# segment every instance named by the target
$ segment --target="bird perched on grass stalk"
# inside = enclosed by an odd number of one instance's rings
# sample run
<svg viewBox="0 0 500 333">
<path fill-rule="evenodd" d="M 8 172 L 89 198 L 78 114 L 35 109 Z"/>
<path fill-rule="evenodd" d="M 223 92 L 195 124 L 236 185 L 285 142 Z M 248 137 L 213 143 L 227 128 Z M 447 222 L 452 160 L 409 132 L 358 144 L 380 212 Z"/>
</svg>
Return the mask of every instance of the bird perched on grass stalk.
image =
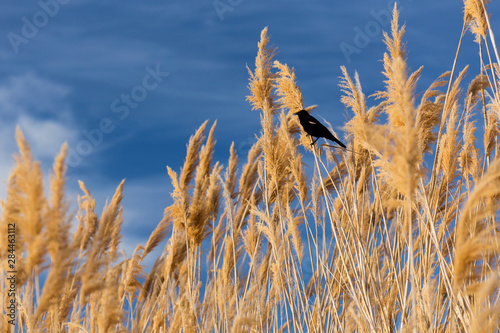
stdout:
<svg viewBox="0 0 500 333">
<path fill-rule="evenodd" d="M 302 126 L 305 132 L 311 136 L 316 138 L 311 145 L 313 145 L 318 139 L 322 137 L 330 140 L 336 143 L 342 147 L 342 148 L 346 149 L 346 146 L 339 140 L 322 124 L 318 120 L 312 116 L 306 110 L 302 110 L 295 113 L 299 118 L 300 123 Z"/>
</svg>

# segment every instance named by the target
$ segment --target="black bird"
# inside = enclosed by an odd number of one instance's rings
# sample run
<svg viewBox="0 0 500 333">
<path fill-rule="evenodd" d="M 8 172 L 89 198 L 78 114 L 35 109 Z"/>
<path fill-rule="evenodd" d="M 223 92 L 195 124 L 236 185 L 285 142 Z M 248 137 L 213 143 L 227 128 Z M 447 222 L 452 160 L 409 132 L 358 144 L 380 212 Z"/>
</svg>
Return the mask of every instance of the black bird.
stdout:
<svg viewBox="0 0 500 333">
<path fill-rule="evenodd" d="M 321 137 L 328 139 L 336 143 L 345 149 L 347 147 L 339 140 L 322 124 L 318 120 L 312 116 L 305 110 L 300 111 L 293 114 L 297 115 L 302 126 L 305 132 L 311 136 L 316 138 L 311 145 L 312 145 Z"/>
</svg>

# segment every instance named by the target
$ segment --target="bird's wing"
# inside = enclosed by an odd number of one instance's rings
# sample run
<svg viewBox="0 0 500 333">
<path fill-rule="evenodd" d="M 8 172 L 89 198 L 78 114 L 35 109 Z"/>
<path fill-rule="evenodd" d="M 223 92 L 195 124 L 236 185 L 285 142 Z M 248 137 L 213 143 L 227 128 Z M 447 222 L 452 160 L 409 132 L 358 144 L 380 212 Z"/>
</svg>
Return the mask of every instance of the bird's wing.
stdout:
<svg viewBox="0 0 500 333">
<path fill-rule="evenodd" d="M 312 125 L 320 124 L 320 122 L 315 118 L 312 116 L 310 114 L 307 118 L 307 122 Z"/>
</svg>

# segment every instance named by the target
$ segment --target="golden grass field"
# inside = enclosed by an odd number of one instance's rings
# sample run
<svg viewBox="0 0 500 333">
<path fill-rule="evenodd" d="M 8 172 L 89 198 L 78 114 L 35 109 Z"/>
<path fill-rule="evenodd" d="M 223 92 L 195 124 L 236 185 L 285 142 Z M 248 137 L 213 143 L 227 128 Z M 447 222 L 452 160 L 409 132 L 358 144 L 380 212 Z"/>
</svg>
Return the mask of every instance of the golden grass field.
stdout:
<svg viewBox="0 0 500 333">
<path fill-rule="evenodd" d="M 120 251 L 123 181 L 100 215 L 95 210 L 96 202 L 82 181 L 77 212 L 73 212 L 65 190 L 65 145 L 56 157 L 50 179 L 50 196 L 44 196 L 43 174 L 20 130 L 16 137 L 19 148 L 1 208 L 0 256 L 4 272 L 8 271 L 8 224 L 15 224 L 17 328 L 9 324 L 5 309 L 9 305 L 7 272 L 0 278 L 0 305 L 5 312 L 0 322 L 2 332 L 493 332 L 500 330 L 500 236 L 498 228 L 500 189 L 500 162 L 499 129 L 500 107 L 498 54 L 483 0 L 465 1 L 462 40 L 477 44 L 480 73 L 467 73 L 467 68 L 455 68 L 454 64 L 423 92 L 414 91 L 422 68 L 410 73 L 403 44 L 404 30 L 395 7 L 390 33 L 384 35 L 387 51 L 383 58 L 384 89 L 376 94 L 377 105 L 369 106 L 356 73 L 343 72 L 340 83 L 343 103 L 352 116 L 344 126 L 348 151 L 317 146 L 313 149 L 293 113 L 305 107 L 292 67 L 275 60 L 276 49 L 271 46 L 266 28 L 262 32 L 254 69 L 249 69 L 249 104 L 260 113 L 262 129 L 244 161 L 239 160 L 233 144 L 228 162 L 213 162 L 216 130 L 205 121 L 190 139 L 184 164 L 180 172 L 167 168 L 174 188 L 172 202 L 146 244 L 138 245 L 131 257 L 125 257 Z M 159 245 L 165 249 L 149 272 L 143 269 L 143 259 Z M 315 158 L 307 173 L 302 154 Z"/>
</svg>

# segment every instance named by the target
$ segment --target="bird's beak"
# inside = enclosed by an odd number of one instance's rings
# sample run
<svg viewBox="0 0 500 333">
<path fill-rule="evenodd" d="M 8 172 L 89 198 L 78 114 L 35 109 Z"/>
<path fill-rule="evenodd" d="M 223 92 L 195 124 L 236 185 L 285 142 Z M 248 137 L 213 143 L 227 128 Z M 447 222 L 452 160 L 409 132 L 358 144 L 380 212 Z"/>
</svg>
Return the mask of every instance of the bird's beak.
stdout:
<svg viewBox="0 0 500 333">
<path fill-rule="evenodd" d="M 300 113 L 298 112 L 292 114 L 297 115 Z"/>
</svg>

